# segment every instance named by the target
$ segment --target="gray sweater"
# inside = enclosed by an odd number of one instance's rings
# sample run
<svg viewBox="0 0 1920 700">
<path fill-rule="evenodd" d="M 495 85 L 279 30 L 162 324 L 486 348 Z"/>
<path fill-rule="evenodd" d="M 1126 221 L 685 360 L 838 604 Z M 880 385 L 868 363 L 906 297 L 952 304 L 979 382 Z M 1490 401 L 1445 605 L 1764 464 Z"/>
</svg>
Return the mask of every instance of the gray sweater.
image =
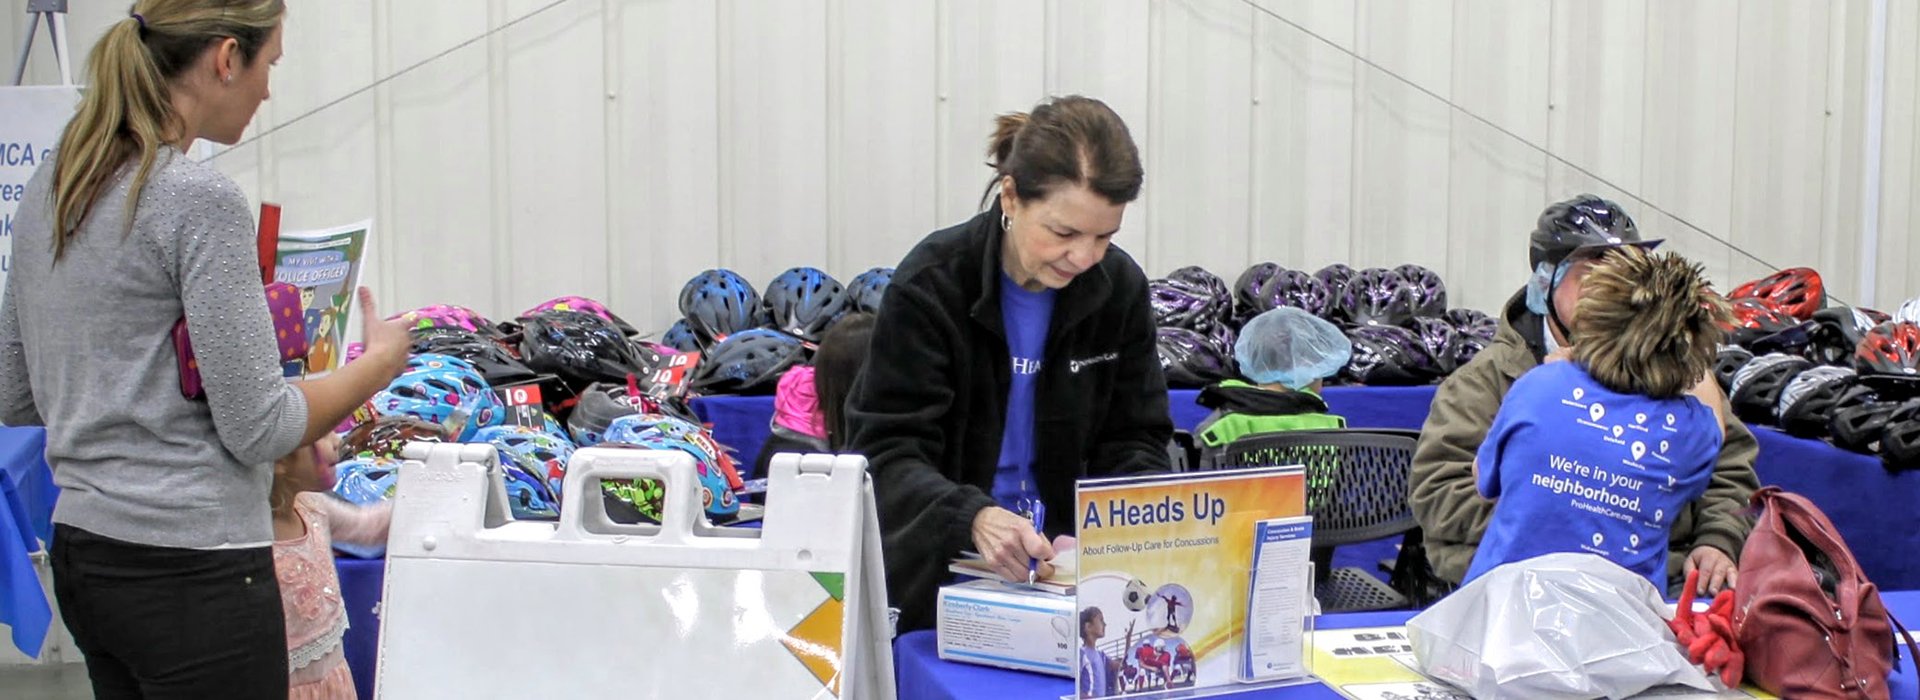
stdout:
<svg viewBox="0 0 1920 700">
<path fill-rule="evenodd" d="M 116 539 L 148 545 L 189 548 L 269 546 L 273 539 L 268 498 L 273 461 L 297 449 L 308 417 L 304 394 L 283 379 L 274 335 L 259 276 L 254 223 L 249 202 L 236 184 L 214 169 L 164 147 L 137 204 L 130 233 L 125 227 L 132 166 L 124 168 L 115 185 L 100 198 L 56 265 L 52 255 L 52 160 L 44 164 L 29 182 L 15 221 L 12 264 L 0 310 L 0 424 L 47 426 L 46 456 L 61 491 L 53 521 Z M 171 328 L 185 312 L 208 399 L 192 402 L 182 397 Z"/>
</svg>

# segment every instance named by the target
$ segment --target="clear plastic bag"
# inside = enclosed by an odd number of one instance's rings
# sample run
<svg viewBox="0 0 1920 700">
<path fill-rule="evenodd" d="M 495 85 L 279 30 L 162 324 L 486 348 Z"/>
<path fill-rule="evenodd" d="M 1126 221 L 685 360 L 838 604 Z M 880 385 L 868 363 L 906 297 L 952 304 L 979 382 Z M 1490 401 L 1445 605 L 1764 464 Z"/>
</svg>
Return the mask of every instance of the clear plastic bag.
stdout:
<svg viewBox="0 0 1920 700">
<path fill-rule="evenodd" d="M 1627 698 L 1659 685 L 1680 684 L 1710 692 L 1719 689 L 1683 655 L 1665 621 L 1671 613 L 1650 581 L 1598 555 L 1560 552 L 1497 567 L 1408 621 L 1408 630 L 1420 672 L 1460 687 L 1476 698 Z"/>
</svg>

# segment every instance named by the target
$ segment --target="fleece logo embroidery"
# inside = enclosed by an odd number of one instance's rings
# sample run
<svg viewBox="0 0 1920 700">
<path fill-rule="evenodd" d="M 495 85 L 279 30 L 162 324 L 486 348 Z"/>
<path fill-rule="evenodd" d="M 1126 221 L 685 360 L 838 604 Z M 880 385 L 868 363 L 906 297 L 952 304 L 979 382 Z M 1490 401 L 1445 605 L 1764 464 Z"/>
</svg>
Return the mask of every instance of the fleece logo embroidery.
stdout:
<svg viewBox="0 0 1920 700">
<path fill-rule="evenodd" d="M 1118 356 L 1117 352 L 1109 352 L 1104 354 L 1087 358 L 1074 360 L 1070 361 L 1070 372 L 1076 374 L 1086 367 L 1106 362 L 1117 360 Z"/>
</svg>

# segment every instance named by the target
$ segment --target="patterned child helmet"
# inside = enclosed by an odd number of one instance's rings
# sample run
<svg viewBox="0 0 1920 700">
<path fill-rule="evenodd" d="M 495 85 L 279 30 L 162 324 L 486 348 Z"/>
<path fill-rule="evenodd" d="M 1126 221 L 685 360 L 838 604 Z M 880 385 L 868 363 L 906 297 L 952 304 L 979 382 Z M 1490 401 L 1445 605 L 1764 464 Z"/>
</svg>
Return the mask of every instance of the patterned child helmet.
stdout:
<svg viewBox="0 0 1920 700">
<path fill-rule="evenodd" d="M 499 451 L 503 462 L 511 462 L 522 469 L 539 477 L 546 482 L 549 493 L 558 498 L 562 491 L 566 470 L 575 449 L 574 443 L 559 432 L 557 424 L 540 429 L 516 425 L 493 426 L 479 431 L 473 441 L 490 443 Z"/>
<path fill-rule="evenodd" d="M 737 332 L 763 325 L 764 311 L 758 291 L 741 276 L 729 270 L 712 269 L 703 272 L 691 279 L 683 286 L 679 299 L 679 308 L 691 329 L 701 340 L 703 344 L 709 344 Z"/>
<path fill-rule="evenodd" d="M 1442 317 L 1447 310 L 1447 294 L 1444 282 L 1438 273 L 1423 266 L 1409 263 L 1401 265 L 1393 270 L 1407 281 L 1413 291 L 1413 312 L 1415 316 L 1432 317 Z"/>
<path fill-rule="evenodd" d="M 739 504 L 721 463 L 721 458 L 711 448 L 692 438 L 700 432 L 697 428 L 687 431 L 692 426 L 677 426 L 675 419 L 656 416 L 628 416 L 615 419 L 606 432 L 606 445 L 623 445 L 656 450 L 679 450 L 692 456 L 695 460 L 696 472 L 702 491 L 703 507 L 710 516 L 731 516 L 738 513 Z"/>
<path fill-rule="evenodd" d="M 468 331 L 478 331 L 491 325 L 489 321 L 467 307 L 452 305 L 436 304 L 397 314 L 387 320 L 402 320 L 410 329 L 433 328 L 456 328 Z"/>
<path fill-rule="evenodd" d="M 774 328 L 808 340 L 817 340 L 841 313 L 847 301 L 842 284 L 822 270 L 810 267 L 796 267 L 787 270 L 770 282 L 761 300 L 768 323 Z"/>
<path fill-rule="evenodd" d="M 762 329 L 751 329 L 733 334 L 703 355 L 692 376 L 691 387 L 700 394 L 736 394 L 769 393 L 774 389 L 780 376 L 788 369 L 805 361 L 806 350 L 799 339 L 777 331 Z"/>
<path fill-rule="evenodd" d="M 1237 278 L 1232 287 L 1232 314 L 1236 325 L 1242 325 L 1249 319 L 1273 307 L 1274 303 L 1271 289 L 1275 279 L 1284 269 L 1276 263 L 1264 262 L 1250 266 Z"/>
<path fill-rule="evenodd" d="M 448 439 L 445 427 L 438 423 L 425 421 L 410 415 L 380 416 L 352 427 L 343 438 L 340 452 L 343 456 L 397 459 L 408 442 L 444 442 Z"/>
<path fill-rule="evenodd" d="M 399 461 L 393 459 L 377 457 L 360 457 L 341 460 L 335 466 L 335 484 L 330 492 L 348 502 L 363 506 L 376 504 L 391 498 L 396 491 Z"/>
<path fill-rule="evenodd" d="M 606 306 L 595 300 L 579 296 L 560 296 L 532 307 L 519 316 L 523 318 L 534 316 L 544 312 L 556 310 L 563 311 L 577 311 L 593 314 L 612 324 L 625 335 L 631 336 L 637 333 L 634 327 L 609 310 Z"/>
<path fill-rule="evenodd" d="M 846 291 L 847 300 L 846 309 L 855 312 L 875 314 L 879 313 L 880 303 L 895 272 L 895 268 L 885 267 L 873 267 L 857 275 L 847 284 Z"/>
<path fill-rule="evenodd" d="M 461 361 L 435 355 L 418 355 L 413 359 L 421 361 L 421 368 L 404 372 L 370 400 L 374 411 L 382 416 L 405 415 L 441 425 L 460 442 L 468 441 L 479 428 L 500 424 L 505 418 L 505 409 L 479 374 Z"/>
</svg>

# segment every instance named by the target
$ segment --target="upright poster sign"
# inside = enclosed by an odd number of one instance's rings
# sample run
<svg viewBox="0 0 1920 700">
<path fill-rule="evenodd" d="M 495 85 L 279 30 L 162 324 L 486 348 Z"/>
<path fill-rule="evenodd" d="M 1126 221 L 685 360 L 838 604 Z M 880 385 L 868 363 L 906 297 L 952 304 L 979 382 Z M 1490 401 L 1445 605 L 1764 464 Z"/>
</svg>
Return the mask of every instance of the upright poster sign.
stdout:
<svg viewBox="0 0 1920 700">
<path fill-rule="evenodd" d="M 17 212 L 24 197 L 27 183 L 37 169 L 52 156 L 61 131 L 70 119 L 79 98 L 79 88 L 72 86 L 36 86 L 32 87 L 0 87 L 0 294 L 4 294 L 4 281 L 12 266 L 12 239 Z"/>
</svg>

